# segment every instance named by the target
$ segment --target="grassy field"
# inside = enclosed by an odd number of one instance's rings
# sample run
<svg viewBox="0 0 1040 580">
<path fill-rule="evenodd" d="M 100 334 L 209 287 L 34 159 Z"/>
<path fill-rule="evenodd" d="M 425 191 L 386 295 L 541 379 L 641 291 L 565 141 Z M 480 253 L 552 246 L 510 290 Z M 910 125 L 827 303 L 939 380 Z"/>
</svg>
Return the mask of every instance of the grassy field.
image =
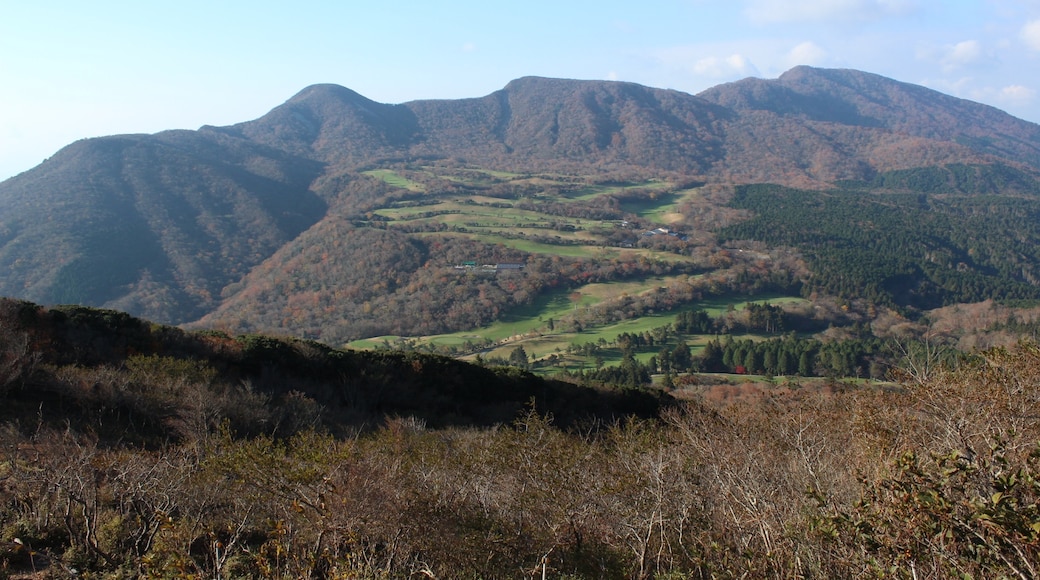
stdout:
<svg viewBox="0 0 1040 580">
<path fill-rule="evenodd" d="M 567 196 L 567 199 L 574 201 L 588 200 L 603 195 L 622 192 L 626 190 L 637 189 L 664 190 L 674 187 L 670 182 L 655 180 L 650 180 L 644 182 L 609 185 L 594 185 L 583 188 L 574 194 Z"/>
<path fill-rule="evenodd" d="M 554 354 L 561 360 L 561 365 L 570 368 L 592 368 L 593 360 L 582 356 L 565 354 L 569 346 L 590 343 L 614 343 L 621 334 L 643 333 L 675 322 L 679 312 L 701 308 L 714 317 L 731 310 L 742 310 L 747 304 L 747 297 L 720 297 L 689 304 L 675 310 L 599 326 L 590 326 L 576 332 L 559 322 L 576 309 L 591 307 L 627 294 L 633 295 L 667 285 L 676 278 L 658 277 L 635 282 L 589 284 L 573 291 L 560 291 L 540 296 L 534 303 L 514 310 L 491 325 L 475 330 L 431 336 L 406 338 L 392 336 L 378 337 L 350 343 L 351 348 L 374 348 L 399 345 L 408 340 L 413 346 L 426 345 L 463 349 L 468 345 L 492 344 L 479 352 L 481 357 L 507 359 L 516 346 L 522 346 L 532 359 L 541 359 Z M 753 302 L 760 303 L 782 304 L 805 301 L 799 297 L 776 295 L 759 297 Z M 707 336 L 688 336 L 686 340 L 695 355 L 715 335 Z M 599 354 L 606 366 L 621 362 L 621 353 L 615 349 L 605 349 Z M 637 360 L 645 362 L 659 351 L 660 346 L 636 353 Z M 759 339 L 765 336 L 741 333 L 732 337 Z M 479 353 L 469 353 L 461 358 L 472 360 Z M 557 369 L 540 369 L 540 373 L 551 374 Z M 554 329 L 549 328 L 549 319 L 554 320 Z"/>
<path fill-rule="evenodd" d="M 474 168 L 455 170 L 453 174 L 445 174 L 444 169 L 436 166 L 426 166 L 422 168 L 432 174 L 436 174 L 447 179 L 460 182 L 467 183 L 479 182 L 484 183 L 494 181 L 510 181 L 526 177 L 528 175 L 502 171 Z"/>
<path fill-rule="evenodd" d="M 448 201 L 408 207 L 378 209 L 375 213 L 392 221 L 411 225 L 429 223 L 441 223 L 466 229 L 475 233 L 492 233 L 504 231 L 514 233 L 535 234 L 553 236 L 561 239 L 594 241 L 599 239 L 585 230 L 587 225 L 598 225 L 598 223 L 574 218 L 561 218 L 542 214 L 535 211 L 512 208 L 493 207 Z"/>
<path fill-rule="evenodd" d="M 627 212 L 633 213 L 649 221 L 665 225 L 670 225 L 680 221 L 684 218 L 678 211 L 679 206 L 690 197 L 698 194 L 699 188 L 695 188 L 669 193 L 664 193 L 655 199 L 638 202 L 627 202 L 621 204 L 622 209 Z"/>
<path fill-rule="evenodd" d="M 461 236 L 492 244 L 496 244 L 534 254 L 556 255 L 566 257 L 601 257 L 612 258 L 621 256 L 623 251 L 615 248 L 603 248 L 591 246 L 573 245 L 561 245 L 542 243 L 524 239 L 511 239 L 492 234 L 484 234 L 473 232 L 429 232 L 414 234 L 418 236 Z M 674 260 L 687 259 L 681 256 L 673 256 Z M 626 252 L 632 252 L 632 250 L 623 250 Z"/>
<path fill-rule="evenodd" d="M 571 344 L 597 343 L 602 340 L 609 344 L 614 342 L 619 336 L 626 333 L 631 334 L 647 332 L 655 328 L 674 323 L 679 312 L 700 307 L 700 305 L 692 305 L 667 313 L 651 315 L 596 327 L 588 327 L 579 332 L 563 332 L 543 334 L 531 337 L 521 337 L 486 352 L 484 356 L 494 356 L 507 358 L 512 349 L 519 345 L 524 347 L 531 357 L 540 358 L 565 350 Z M 687 342 L 695 355 L 714 335 L 687 336 Z M 761 334 L 731 334 L 734 339 L 750 338 L 755 339 L 765 338 Z M 636 354 L 644 361 L 658 352 L 659 346 L 652 350 Z M 620 362 L 621 356 L 619 351 L 612 357 L 605 357 L 607 361 Z M 742 309 L 744 301 L 733 305 L 738 309 Z"/>
<path fill-rule="evenodd" d="M 725 312 L 732 306 L 737 310 L 742 310 L 749 301 L 747 297 L 717 297 L 703 300 L 699 303 L 699 307 L 706 311 L 709 315 L 715 317 Z M 804 303 L 808 301 L 801 297 L 769 294 L 755 297 L 751 302 L 760 304 L 767 302 L 774 305 L 781 305 L 795 303 Z"/>
<path fill-rule="evenodd" d="M 590 245 L 552 244 L 524 239 L 514 239 L 493 235 L 482 235 L 474 233 L 469 235 L 473 238 L 530 253 L 562 256 L 567 257 L 579 257 L 601 259 L 623 259 L 640 256 L 664 262 L 690 262 L 695 261 L 692 257 L 644 248 L 620 248 L 608 246 Z"/>
<path fill-rule="evenodd" d="M 426 192 L 425 186 L 410 180 L 391 170 L 385 169 L 377 169 L 363 172 L 363 174 L 371 176 L 381 180 L 389 185 L 416 192 Z"/>
<path fill-rule="evenodd" d="M 538 203 L 573 203 L 637 188 L 661 192 L 654 200 L 622 203 L 622 210 L 653 224 L 673 224 L 682 220 L 677 208 L 688 196 L 696 194 L 696 189 L 670 191 L 674 186 L 670 182 L 658 180 L 618 184 L 585 186 L 576 190 L 575 176 L 525 175 L 470 169 L 445 169 L 428 166 L 421 169 L 434 178 L 444 179 L 473 188 L 472 195 L 460 196 L 457 190 L 438 198 L 434 194 L 416 202 L 378 209 L 374 213 L 388 220 L 390 227 L 407 225 L 413 231 L 418 227 L 435 225 L 448 226 L 454 231 L 474 239 L 531 253 L 569 257 L 613 259 L 628 256 L 643 256 L 653 259 L 673 261 L 690 259 L 681 255 L 641 248 L 620 248 L 605 235 L 616 230 L 618 221 L 561 216 L 538 211 Z M 517 209 L 515 201 L 480 194 L 496 182 L 544 189 L 535 201 L 534 209 Z M 388 168 L 365 172 L 396 187 L 418 192 L 426 192 L 423 186 Z M 633 241 L 641 234 L 637 228 L 630 233 Z M 554 195 L 550 191 L 569 192 Z"/>
</svg>

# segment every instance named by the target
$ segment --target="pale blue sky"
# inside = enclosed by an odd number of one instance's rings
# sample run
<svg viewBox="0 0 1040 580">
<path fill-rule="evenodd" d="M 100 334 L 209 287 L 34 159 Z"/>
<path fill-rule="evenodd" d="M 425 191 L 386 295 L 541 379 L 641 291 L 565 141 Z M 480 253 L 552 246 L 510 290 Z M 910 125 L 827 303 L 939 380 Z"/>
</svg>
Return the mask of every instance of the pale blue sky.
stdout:
<svg viewBox="0 0 1040 580">
<path fill-rule="evenodd" d="M 380 102 L 396 103 L 420 99 L 478 97 L 493 92 L 515 78 L 528 75 L 589 79 L 614 79 L 695 93 L 714 85 L 750 76 L 773 78 L 797 64 L 860 69 L 990 104 L 1035 123 L 1040 120 L 1040 0 L 570 0 L 365 2 L 297 0 L 291 2 L 198 0 L 158 1 L 0 0 L 0 180 L 29 169 L 68 143 L 85 137 L 237 123 L 258 117 L 312 83 L 337 83 Z"/>
</svg>

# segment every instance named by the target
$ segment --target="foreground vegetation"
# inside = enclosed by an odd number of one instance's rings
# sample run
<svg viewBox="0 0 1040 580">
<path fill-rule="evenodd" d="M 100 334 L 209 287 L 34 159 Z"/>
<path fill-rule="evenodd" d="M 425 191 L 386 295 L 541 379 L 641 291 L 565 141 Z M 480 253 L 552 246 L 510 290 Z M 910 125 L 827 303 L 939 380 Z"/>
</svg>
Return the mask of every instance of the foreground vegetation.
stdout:
<svg viewBox="0 0 1040 580">
<path fill-rule="evenodd" d="M 1026 343 L 961 360 L 956 368 L 915 364 L 899 377 L 899 388 L 878 389 L 833 382 L 828 394 L 788 389 L 755 400 L 718 405 L 681 390 L 684 401 L 590 391 L 416 353 L 344 353 L 297 341 L 184 333 L 110 312 L 76 308 L 50 310 L 10 301 L 2 303 L 0 395 L 4 401 L 0 434 L 0 574 L 46 578 L 431 578 L 807 578 L 1035 577 L 1040 550 L 1040 422 L 1040 346 Z M 420 397 L 423 406 L 408 406 L 408 397 Z"/>
</svg>

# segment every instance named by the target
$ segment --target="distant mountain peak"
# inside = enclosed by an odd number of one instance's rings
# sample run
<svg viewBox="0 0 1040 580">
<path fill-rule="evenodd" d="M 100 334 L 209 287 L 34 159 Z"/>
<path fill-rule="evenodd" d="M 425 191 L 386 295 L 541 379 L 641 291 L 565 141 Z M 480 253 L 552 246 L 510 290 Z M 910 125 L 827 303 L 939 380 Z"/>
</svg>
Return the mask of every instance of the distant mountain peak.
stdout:
<svg viewBox="0 0 1040 580">
<path fill-rule="evenodd" d="M 779 80 L 792 79 L 816 73 L 822 69 L 808 65 L 797 65 L 784 72 L 779 76 Z"/>
<path fill-rule="evenodd" d="M 372 104 L 377 105 L 380 104 L 346 87 L 336 84 L 327 83 L 325 84 L 314 84 L 306 87 L 300 91 L 286 102 L 287 105 L 293 104 L 328 101 L 335 101 L 344 103 L 363 104 Z"/>
<path fill-rule="evenodd" d="M 890 132 L 890 139 L 899 136 L 920 138 L 946 143 L 946 150 L 952 152 L 958 147 L 969 149 L 976 155 L 990 155 L 1040 168 L 1040 125 L 1021 120 L 990 106 L 951 96 L 923 86 L 899 81 L 875 74 L 851 69 L 833 69 L 797 66 L 773 80 L 752 78 L 716 86 L 697 94 L 702 98 L 738 112 L 763 111 L 789 118 Z"/>
<path fill-rule="evenodd" d="M 585 80 L 566 78 L 561 78 L 538 76 L 525 76 L 513 80 L 507 83 L 503 90 L 532 89 L 546 88 L 548 87 L 570 89 L 578 89 L 596 86 L 620 86 L 624 85 L 639 86 L 643 86 L 628 82 L 601 80 Z"/>
<path fill-rule="evenodd" d="M 777 80 L 783 82 L 794 82 L 814 77 L 823 77 L 832 78 L 836 76 L 843 76 L 852 73 L 865 76 L 870 76 L 880 78 L 886 78 L 881 76 L 852 69 L 826 68 L 815 67 L 808 65 L 797 65 L 786 71 L 779 76 Z"/>
<path fill-rule="evenodd" d="M 303 89 L 287 101 L 259 119 L 236 125 L 243 135 L 253 140 L 305 157 L 316 157 L 323 161 L 351 158 L 389 146 L 396 146 L 409 143 L 416 129 L 408 111 L 401 106 L 379 103 L 343 86 L 332 84 L 314 84 Z"/>
</svg>

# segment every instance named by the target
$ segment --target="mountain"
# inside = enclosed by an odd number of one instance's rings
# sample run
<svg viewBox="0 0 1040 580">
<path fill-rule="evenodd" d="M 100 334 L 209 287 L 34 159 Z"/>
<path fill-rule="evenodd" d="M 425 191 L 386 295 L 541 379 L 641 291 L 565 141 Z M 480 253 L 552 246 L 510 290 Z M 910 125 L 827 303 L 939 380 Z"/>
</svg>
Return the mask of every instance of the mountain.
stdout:
<svg viewBox="0 0 1040 580">
<path fill-rule="evenodd" d="M 774 80 L 748 79 L 692 95 L 626 83 L 526 77 L 482 98 L 381 104 L 335 84 L 310 86 L 259 119 L 225 127 L 96 138 L 73 143 L 37 167 L 0 184 L 0 294 L 48 304 L 75 303 L 116 308 L 169 324 L 202 323 L 234 329 L 287 332 L 333 342 L 387 333 L 412 334 L 465 329 L 485 324 L 553 289 L 651 275 L 684 275 L 709 270 L 720 260 L 696 259 L 713 251 L 711 232 L 746 214 L 725 207 L 727 186 L 766 182 L 821 191 L 838 183 L 890 183 L 893 172 L 949 167 L 994 168 L 985 188 L 973 180 L 971 194 L 1031 194 L 1040 170 L 1040 127 L 986 106 L 864 72 L 797 67 Z M 649 229 L 666 223 L 699 235 L 679 248 L 664 238 L 642 240 L 611 225 L 624 221 Z M 514 278 L 451 275 L 452 266 L 477 261 L 527 264 L 524 275 Z M 637 248 L 598 255 L 595 248 Z"/>
<path fill-rule="evenodd" d="M 146 310 L 164 320 L 182 320 L 199 316 L 213 306 L 222 289 L 323 217 L 327 205 L 307 187 L 320 173 L 322 164 L 240 139 L 231 139 L 216 133 L 178 131 L 149 135 L 132 135 L 79 141 L 67 147 L 39 167 L 4 182 L 0 188 L 0 261 L 4 269 L 0 290 L 5 295 L 32 297 L 47 303 L 107 304 L 133 311 Z"/>
<path fill-rule="evenodd" d="M 502 90 L 482 98 L 447 101 L 418 101 L 397 105 L 379 104 L 345 88 L 333 85 L 312 85 L 260 119 L 227 128 L 210 129 L 339 166 L 360 166 L 380 159 L 407 156 L 457 156 L 482 165 L 522 165 L 525 169 L 559 168 L 561 164 L 583 169 L 592 164 L 612 163 L 701 172 L 718 159 L 717 121 L 729 112 L 683 93 L 653 89 L 629 83 L 590 82 L 530 77 L 513 81 Z"/>
<path fill-rule="evenodd" d="M 727 142 L 735 145 L 727 157 L 728 165 L 745 168 L 736 178 L 751 181 L 784 181 L 805 186 L 813 180 L 862 179 L 877 172 L 950 163 L 992 162 L 996 158 L 1040 168 L 1040 126 L 1022 121 L 991 107 L 945 95 L 932 90 L 857 71 L 817 69 L 803 66 L 790 70 L 775 80 L 748 79 L 708 89 L 697 96 L 736 112 L 735 122 L 728 125 Z"/>
<path fill-rule="evenodd" d="M 942 94 L 926 88 L 852 70 L 823 70 L 800 65 L 772 81 L 751 78 L 706 90 L 697 96 L 740 113 L 762 112 L 804 122 L 810 127 L 819 128 L 836 125 L 875 133 L 914 137 L 942 143 L 957 143 L 977 154 L 987 154 L 1037 167 L 1040 166 L 1040 125 L 1023 122 L 995 108 Z"/>
</svg>

